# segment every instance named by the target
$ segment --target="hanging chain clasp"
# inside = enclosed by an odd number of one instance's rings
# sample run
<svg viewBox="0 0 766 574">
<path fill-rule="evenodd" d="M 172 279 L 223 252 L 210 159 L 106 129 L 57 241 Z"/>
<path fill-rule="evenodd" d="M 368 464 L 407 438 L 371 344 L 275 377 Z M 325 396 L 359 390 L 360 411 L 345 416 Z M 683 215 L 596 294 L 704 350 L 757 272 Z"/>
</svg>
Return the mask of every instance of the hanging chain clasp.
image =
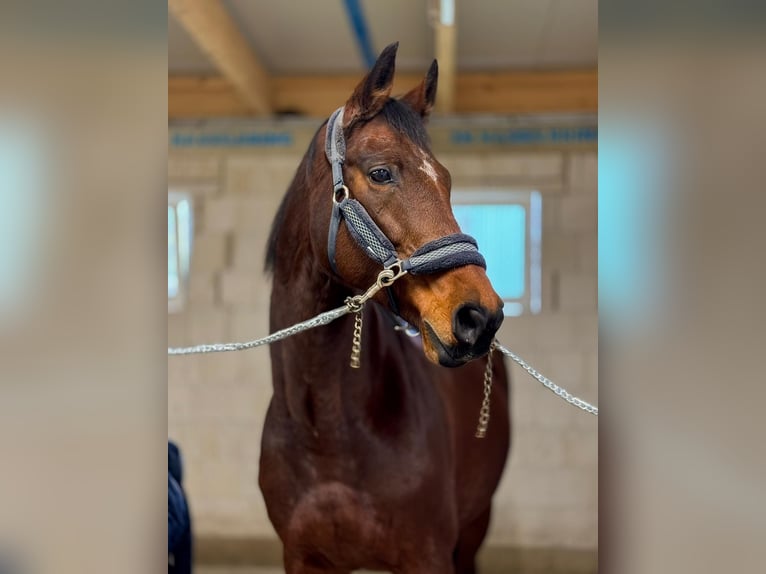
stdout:
<svg viewBox="0 0 766 574">
<path fill-rule="evenodd" d="M 493 375 L 492 370 L 492 353 L 496 346 L 496 342 L 493 341 L 487 354 L 487 362 L 484 375 L 484 394 L 482 404 L 480 409 L 479 416 L 475 437 L 480 439 L 485 438 L 490 419 L 490 408 L 492 384 Z"/>
<path fill-rule="evenodd" d="M 378 276 L 375 283 L 363 294 L 352 297 L 347 297 L 345 303 L 350 312 L 355 313 L 354 326 L 350 364 L 351 368 L 358 369 L 361 365 L 361 346 L 363 323 L 363 309 L 366 302 L 382 289 L 390 286 L 398 279 L 408 273 L 403 267 L 402 261 L 397 259 L 396 261 L 381 271 Z"/>
<path fill-rule="evenodd" d="M 350 367 L 356 369 L 360 368 L 361 364 L 361 342 L 363 323 L 363 314 L 361 309 L 355 314 L 351 356 L 350 363 Z"/>
</svg>

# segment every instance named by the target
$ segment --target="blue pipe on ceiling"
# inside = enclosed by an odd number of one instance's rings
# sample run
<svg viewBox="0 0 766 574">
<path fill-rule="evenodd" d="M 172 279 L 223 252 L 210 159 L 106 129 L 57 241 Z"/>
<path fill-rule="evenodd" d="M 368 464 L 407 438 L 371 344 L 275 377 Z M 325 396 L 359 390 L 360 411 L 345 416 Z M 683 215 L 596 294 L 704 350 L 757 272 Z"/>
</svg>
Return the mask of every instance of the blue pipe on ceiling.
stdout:
<svg viewBox="0 0 766 574">
<path fill-rule="evenodd" d="M 346 12 L 353 32 L 364 64 L 368 69 L 372 67 L 376 60 L 376 54 L 373 48 L 368 26 L 360 0 L 343 0 Z"/>
</svg>

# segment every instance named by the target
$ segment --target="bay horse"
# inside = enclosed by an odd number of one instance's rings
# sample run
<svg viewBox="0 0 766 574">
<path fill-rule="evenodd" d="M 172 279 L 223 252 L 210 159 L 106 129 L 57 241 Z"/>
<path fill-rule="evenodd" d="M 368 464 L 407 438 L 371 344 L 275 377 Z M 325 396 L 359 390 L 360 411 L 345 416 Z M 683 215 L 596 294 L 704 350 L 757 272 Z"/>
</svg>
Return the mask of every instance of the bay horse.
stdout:
<svg viewBox="0 0 766 574">
<path fill-rule="evenodd" d="M 483 441 L 474 437 L 481 401 L 486 355 L 503 318 L 502 303 L 480 265 L 465 265 L 429 275 L 406 274 L 391 287 L 390 298 L 382 290 L 365 306 L 360 369 L 348 365 L 354 318 L 349 314 L 328 325 L 302 333 L 271 346 L 273 392 L 263 428 L 259 483 L 271 521 L 283 545 L 286 574 L 347 573 L 361 568 L 399 573 L 475 573 L 475 557 L 488 529 L 492 496 L 500 480 L 510 445 L 507 372 L 501 358 L 493 360 L 492 419 Z M 397 43 L 388 46 L 345 104 L 338 119 L 346 146 L 343 174 L 349 195 L 359 202 L 399 252 L 410 255 L 420 245 L 460 231 L 450 206 L 450 173 L 433 157 L 424 124 L 435 101 L 438 70 L 435 60 L 422 83 L 398 99 L 391 97 Z M 333 262 L 327 248 L 333 201 L 333 176 L 324 149 L 329 125 L 326 121 L 315 135 L 276 214 L 267 248 L 267 271 L 274 273 L 269 317 L 272 332 L 343 304 L 345 298 L 374 284 L 381 266 L 366 255 L 344 227 L 338 228 Z M 396 328 L 398 314 L 423 335 L 415 340 Z"/>
</svg>

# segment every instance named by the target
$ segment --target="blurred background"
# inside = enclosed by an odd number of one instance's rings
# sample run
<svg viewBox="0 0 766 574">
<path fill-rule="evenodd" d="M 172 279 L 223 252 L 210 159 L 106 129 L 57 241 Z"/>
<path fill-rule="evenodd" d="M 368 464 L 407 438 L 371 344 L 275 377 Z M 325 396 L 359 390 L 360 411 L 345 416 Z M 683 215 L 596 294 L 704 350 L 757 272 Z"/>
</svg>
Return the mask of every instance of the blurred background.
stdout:
<svg viewBox="0 0 766 574">
<path fill-rule="evenodd" d="M 411 1 L 349 0 L 262 2 L 243 0 L 169 0 L 168 8 L 168 346 L 255 339 L 267 333 L 270 282 L 263 272 L 263 254 L 272 219 L 315 130 L 333 110 L 343 104 L 381 49 L 399 40 L 395 93 L 402 93 L 419 82 L 434 57 L 439 61 L 440 75 L 436 110 L 429 125 L 435 156 L 452 172 L 454 209 L 464 231 L 477 237 L 495 287 L 505 300 L 507 317 L 498 338 L 542 372 L 581 398 L 598 403 L 597 232 L 597 148 L 598 144 L 597 7 L 596 0 L 549 0 Z M 168 359 L 168 436 L 179 445 L 184 461 L 184 487 L 190 502 L 199 567 L 212 572 L 234 568 L 277 568 L 282 551 L 267 517 L 257 482 L 260 434 L 271 391 L 269 351 L 258 349 L 246 352 Z M 515 434 L 509 462 L 496 496 L 492 523 L 481 559 L 485 572 L 595 572 L 597 568 L 597 419 L 564 403 L 514 366 L 511 406 Z"/>
</svg>

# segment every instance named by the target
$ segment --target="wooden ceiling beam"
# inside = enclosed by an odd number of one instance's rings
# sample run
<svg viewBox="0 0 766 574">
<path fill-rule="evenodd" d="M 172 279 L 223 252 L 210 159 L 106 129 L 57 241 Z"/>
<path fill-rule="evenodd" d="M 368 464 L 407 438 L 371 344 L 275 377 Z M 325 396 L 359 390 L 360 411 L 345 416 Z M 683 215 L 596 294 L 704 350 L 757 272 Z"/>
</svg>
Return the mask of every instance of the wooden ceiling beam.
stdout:
<svg viewBox="0 0 766 574">
<path fill-rule="evenodd" d="M 598 73 L 594 68 L 585 70 L 472 73 L 457 74 L 454 112 L 460 114 L 506 114 L 598 112 Z M 243 117 L 256 115 L 241 99 L 230 81 L 220 77 L 171 76 L 168 82 L 168 115 L 170 119 L 193 118 Z M 352 74 L 327 76 L 277 76 L 272 78 L 273 111 L 277 113 L 289 112 L 312 117 L 326 117 L 349 97 L 361 77 Z M 394 93 L 402 94 L 422 80 L 422 74 L 406 74 L 397 74 Z"/>
<path fill-rule="evenodd" d="M 264 115 L 272 113 L 272 88 L 269 75 L 261 64 L 247 41 L 220 0 L 168 0 L 168 8 L 175 18 L 185 29 L 199 47 L 209 58 L 228 82 L 229 88 L 240 101 L 247 114 Z M 206 104 L 211 110 L 228 109 L 229 103 L 222 105 L 210 102 Z M 214 100 L 221 100 L 221 93 Z"/>
<path fill-rule="evenodd" d="M 434 24 L 434 36 L 435 48 L 434 52 L 439 65 L 439 74 L 437 96 L 435 104 L 435 112 L 443 114 L 453 113 L 456 108 L 457 78 L 457 34 L 455 20 L 456 9 L 455 4 L 456 0 L 438 0 L 438 7 Z"/>
</svg>

